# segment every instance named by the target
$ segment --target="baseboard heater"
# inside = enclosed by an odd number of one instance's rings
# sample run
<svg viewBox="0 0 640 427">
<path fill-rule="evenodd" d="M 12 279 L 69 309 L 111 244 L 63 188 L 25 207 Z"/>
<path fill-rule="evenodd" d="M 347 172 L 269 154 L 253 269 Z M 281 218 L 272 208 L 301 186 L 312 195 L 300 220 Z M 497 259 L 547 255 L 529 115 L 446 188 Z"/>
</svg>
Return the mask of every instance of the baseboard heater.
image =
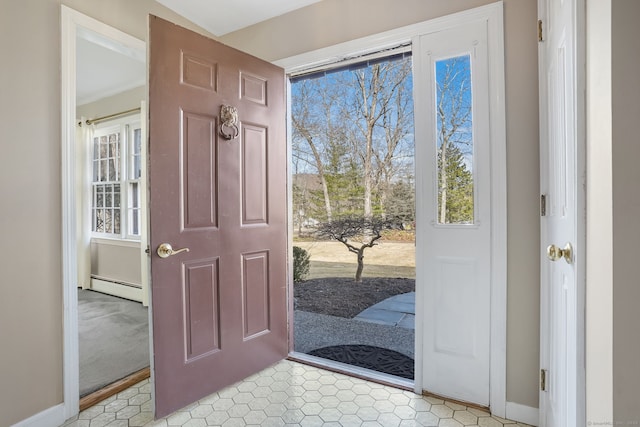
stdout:
<svg viewBox="0 0 640 427">
<path fill-rule="evenodd" d="M 142 288 L 141 285 L 111 280 L 107 278 L 91 275 L 91 289 L 95 291 L 135 301 L 142 302 L 143 298 Z"/>
</svg>

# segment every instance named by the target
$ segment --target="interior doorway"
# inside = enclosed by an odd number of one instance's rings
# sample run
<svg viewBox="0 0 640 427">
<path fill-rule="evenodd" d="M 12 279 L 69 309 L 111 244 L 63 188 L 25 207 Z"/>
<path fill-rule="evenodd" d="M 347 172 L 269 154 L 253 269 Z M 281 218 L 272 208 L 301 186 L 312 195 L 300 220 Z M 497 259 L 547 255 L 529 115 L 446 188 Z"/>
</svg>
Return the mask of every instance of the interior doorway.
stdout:
<svg viewBox="0 0 640 427">
<path fill-rule="evenodd" d="M 65 249 L 68 256 L 65 261 L 71 268 L 65 271 L 65 353 L 65 408 L 67 417 L 99 400 L 149 376 L 148 271 L 146 256 L 146 222 L 144 168 L 144 141 L 146 137 L 146 52 L 145 43 L 111 27 L 63 6 L 63 52 L 66 82 L 65 91 L 67 108 L 63 109 L 64 147 L 69 148 L 62 167 L 68 177 L 65 198 Z"/>
<path fill-rule="evenodd" d="M 76 34 L 76 156 L 78 287 L 80 409 L 94 400 L 107 397 L 129 383 L 124 379 L 134 374 L 137 381 L 149 374 L 148 284 L 146 258 L 143 247 L 146 240 L 146 200 L 144 167 L 146 131 L 145 107 L 146 91 L 146 54 L 144 49 L 133 49 L 92 29 L 84 28 Z"/>
</svg>

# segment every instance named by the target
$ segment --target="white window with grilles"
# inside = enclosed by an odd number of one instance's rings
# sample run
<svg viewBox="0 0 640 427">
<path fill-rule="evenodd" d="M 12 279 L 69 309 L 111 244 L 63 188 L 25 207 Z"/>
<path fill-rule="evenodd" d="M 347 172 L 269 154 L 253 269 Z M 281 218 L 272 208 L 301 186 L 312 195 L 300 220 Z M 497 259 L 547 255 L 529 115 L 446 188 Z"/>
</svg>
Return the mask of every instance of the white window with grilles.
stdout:
<svg viewBox="0 0 640 427">
<path fill-rule="evenodd" d="M 91 218 L 92 230 L 94 237 L 103 237 L 138 240 L 140 236 L 140 216 L 141 142 L 141 128 L 139 119 L 130 117 L 97 125 L 91 137 L 92 153 Z"/>
</svg>

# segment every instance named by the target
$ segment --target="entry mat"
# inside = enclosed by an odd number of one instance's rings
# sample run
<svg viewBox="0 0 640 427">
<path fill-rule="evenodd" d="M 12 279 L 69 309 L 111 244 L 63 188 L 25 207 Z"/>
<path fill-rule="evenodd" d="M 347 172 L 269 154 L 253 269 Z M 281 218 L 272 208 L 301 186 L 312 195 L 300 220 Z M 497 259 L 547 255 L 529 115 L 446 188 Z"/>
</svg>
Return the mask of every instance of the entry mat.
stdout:
<svg viewBox="0 0 640 427">
<path fill-rule="evenodd" d="M 379 347 L 366 345 L 336 345 L 312 350 L 308 354 L 314 356 L 373 370 L 412 380 L 414 379 L 414 360 L 407 356 L 396 351 Z"/>
</svg>

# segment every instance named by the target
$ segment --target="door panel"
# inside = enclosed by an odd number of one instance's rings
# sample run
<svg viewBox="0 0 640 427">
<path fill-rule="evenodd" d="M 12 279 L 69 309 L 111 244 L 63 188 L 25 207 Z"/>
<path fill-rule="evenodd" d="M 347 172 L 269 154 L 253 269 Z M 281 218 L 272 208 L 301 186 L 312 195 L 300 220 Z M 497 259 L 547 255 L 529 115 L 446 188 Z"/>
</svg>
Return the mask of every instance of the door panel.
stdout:
<svg viewBox="0 0 640 427">
<path fill-rule="evenodd" d="M 185 276 L 184 281 L 184 317 L 186 348 L 185 359 L 187 363 L 203 356 L 220 350 L 220 317 L 218 267 L 218 258 L 190 263 L 184 263 Z"/>
<path fill-rule="evenodd" d="M 244 340 L 249 340 L 261 334 L 269 331 L 269 313 L 270 309 L 269 296 L 269 282 L 268 275 L 269 269 L 268 256 L 268 252 L 262 252 L 258 253 L 243 254 L 243 322 L 244 326 L 243 331 L 243 336 Z"/>
<path fill-rule="evenodd" d="M 214 116 L 206 116 L 188 112 L 183 112 L 182 134 L 180 139 L 182 147 L 182 161 L 180 166 L 182 173 L 182 181 L 184 185 L 182 192 L 182 209 L 184 213 L 183 228 L 195 231 L 205 228 L 217 227 L 217 215 L 218 204 L 216 199 L 218 178 L 216 141 L 214 137 L 216 128 Z"/>
<path fill-rule="evenodd" d="M 156 416 L 161 417 L 281 360 L 287 355 L 286 246 L 286 160 L 284 74 L 281 69 L 156 17 L 150 17 L 150 76 L 149 81 L 150 149 L 149 154 L 152 296 Z M 238 113 L 238 136 L 229 140 L 219 135 L 221 123 L 219 115 L 222 104 L 235 106 Z M 174 250 L 189 248 L 164 259 L 155 250 L 161 243 L 170 243 Z"/>
<path fill-rule="evenodd" d="M 267 146 L 267 128 L 246 124 L 243 127 L 241 156 L 242 160 L 242 226 L 253 225 L 267 224 L 267 189 L 268 169 Z"/>
<path fill-rule="evenodd" d="M 414 77 L 416 93 L 416 133 L 422 140 L 416 139 L 416 158 L 424 167 L 416 171 L 419 192 L 417 208 L 418 223 L 417 236 L 421 262 L 417 264 L 417 276 L 423 278 L 424 294 L 423 389 L 432 393 L 485 406 L 490 405 L 490 348 L 492 236 L 491 211 L 491 141 L 489 129 L 489 87 L 487 22 L 479 21 L 455 28 L 421 36 L 417 41 L 419 62 Z M 455 216 L 446 196 L 451 184 L 444 185 L 440 169 L 450 170 L 449 166 L 444 166 L 446 157 L 461 156 L 472 184 L 468 195 L 471 200 L 470 209 Z M 456 174 L 447 171 L 446 180 L 455 181 Z M 451 150 L 442 150 L 448 144 Z"/>
<path fill-rule="evenodd" d="M 578 298 L 576 268 L 577 218 L 578 213 L 577 184 L 577 133 L 576 50 L 575 27 L 576 0 L 541 0 L 539 4 L 544 28 L 544 40 L 539 45 L 541 144 L 541 192 L 546 196 L 546 211 L 541 221 L 541 242 L 543 255 L 541 262 L 541 369 L 546 372 L 545 390 L 540 392 L 540 425 L 550 427 L 577 425 L 577 414 L 576 410 L 578 361 L 577 356 L 577 333 L 578 328 L 577 305 Z M 553 261 L 545 254 L 551 244 L 563 249 L 569 243 L 573 249 L 568 260 L 562 257 Z"/>
</svg>

